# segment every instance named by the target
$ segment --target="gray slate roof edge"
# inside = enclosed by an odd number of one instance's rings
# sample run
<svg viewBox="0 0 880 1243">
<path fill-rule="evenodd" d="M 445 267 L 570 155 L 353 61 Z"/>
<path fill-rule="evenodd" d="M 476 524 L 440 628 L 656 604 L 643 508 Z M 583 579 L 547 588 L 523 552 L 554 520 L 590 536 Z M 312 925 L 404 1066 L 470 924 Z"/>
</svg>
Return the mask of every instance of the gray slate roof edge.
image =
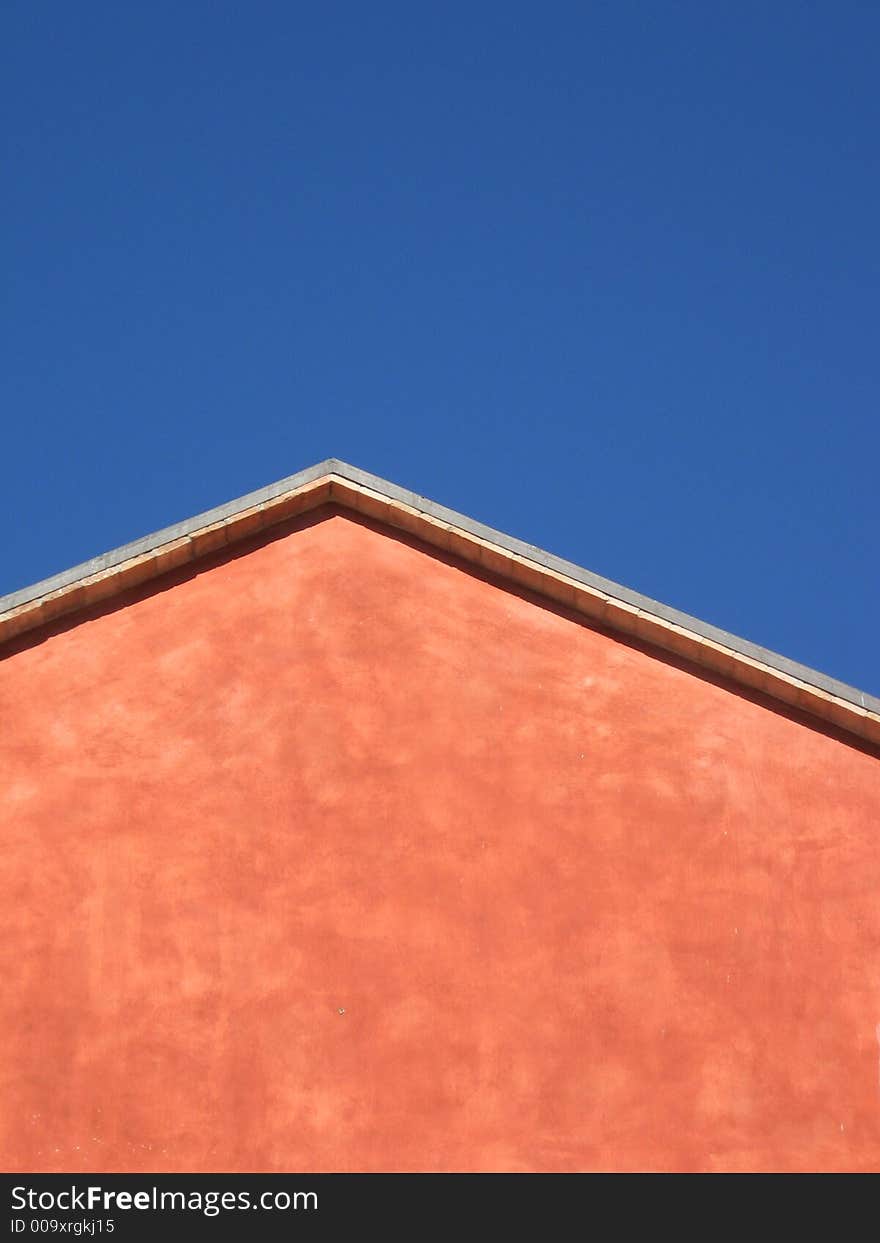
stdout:
<svg viewBox="0 0 880 1243">
<path fill-rule="evenodd" d="M 0 598 L 0 614 L 148 552 L 175 539 L 183 538 L 206 526 L 221 522 L 241 511 L 266 502 L 330 474 L 366 488 L 531 561 L 721 645 L 733 651 L 869 711 L 880 714 L 880 699 L 781 655 L 661 603 L 527 543 L 507 535 L 361 469 L 332 457 L 258 490 L 150 534 Z"/>
</svg>

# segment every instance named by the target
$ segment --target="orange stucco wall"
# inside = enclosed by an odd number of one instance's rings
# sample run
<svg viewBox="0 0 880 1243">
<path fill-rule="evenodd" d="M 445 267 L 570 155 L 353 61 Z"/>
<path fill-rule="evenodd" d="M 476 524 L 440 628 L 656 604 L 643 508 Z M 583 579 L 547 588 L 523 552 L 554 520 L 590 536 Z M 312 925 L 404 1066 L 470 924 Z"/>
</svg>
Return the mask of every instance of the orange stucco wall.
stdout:
<svg viewBox="0 0 880 1243">
<path fill-rule="evenodd" d="M 876 756 L 342 514 L 327 515 L 26 642 L 0 660 L 0 812 L 3 874 L 0 1162 L 5 1170 L 282 1170 L 866 1169 L 880 1167 L 880 762 Z"/>
</svg>

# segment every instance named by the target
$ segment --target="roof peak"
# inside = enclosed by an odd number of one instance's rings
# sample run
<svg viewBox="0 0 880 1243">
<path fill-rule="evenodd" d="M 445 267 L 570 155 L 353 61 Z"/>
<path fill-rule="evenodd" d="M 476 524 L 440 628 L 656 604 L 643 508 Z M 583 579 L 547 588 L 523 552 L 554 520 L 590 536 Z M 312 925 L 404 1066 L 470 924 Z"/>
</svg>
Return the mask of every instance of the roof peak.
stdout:
<svg viewBox="0 0 880 1243">
<path fill-rule="evenodd" d="M 160 530 L 0 598 L 0 642 L 124 590 L 319 505 L 336 502 L 397 527 L 572 608 L 588 619 L 647 641 L 828 720 L 845 729 L 880 742 L 880 700 L 843 683 L 496 530 L 339 459 L 330 457 L 293 475 Z"/>
</svg>

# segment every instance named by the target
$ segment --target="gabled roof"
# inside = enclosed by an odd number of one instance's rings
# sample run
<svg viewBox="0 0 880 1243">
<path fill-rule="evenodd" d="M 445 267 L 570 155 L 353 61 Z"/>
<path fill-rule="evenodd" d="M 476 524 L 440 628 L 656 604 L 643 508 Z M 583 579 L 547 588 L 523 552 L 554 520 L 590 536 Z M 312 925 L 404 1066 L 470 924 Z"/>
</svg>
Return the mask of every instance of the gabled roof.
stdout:
<svg viewBox="0 0 880 1243">
<path fill-rule="evenodd" d="M 876 743 L 880 743 L 880 699 L 653 600 L 334 458 L 327 460 L 245 496 L 144 537 L 0 599 L 0 644 L 66 614 L 72 613 L 323 504 L 334 502 L 404 531 L 507 580 L 563 604 L 593 622 L 650 643 Z"/>
</svg>

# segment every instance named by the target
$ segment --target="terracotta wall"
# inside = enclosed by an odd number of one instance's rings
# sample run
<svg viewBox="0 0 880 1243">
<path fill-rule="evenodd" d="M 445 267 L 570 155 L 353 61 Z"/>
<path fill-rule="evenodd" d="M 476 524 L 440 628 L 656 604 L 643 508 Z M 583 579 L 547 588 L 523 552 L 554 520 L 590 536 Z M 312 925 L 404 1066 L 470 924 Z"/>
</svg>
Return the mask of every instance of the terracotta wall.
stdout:
<svg viewBox="0 0 880 1243">
<path fill-rule="evenodd" d="M 0 660 L 0 821 L 2 825 L 0 1166 L 10 1170 L 284 1170 L 868 1169 L 880 1166 L 880 760 L 871 754 L 651 653 L 598 632 L 352 518 L 331 511 L 277 538 L 23 643 Z"/>
</svg>

